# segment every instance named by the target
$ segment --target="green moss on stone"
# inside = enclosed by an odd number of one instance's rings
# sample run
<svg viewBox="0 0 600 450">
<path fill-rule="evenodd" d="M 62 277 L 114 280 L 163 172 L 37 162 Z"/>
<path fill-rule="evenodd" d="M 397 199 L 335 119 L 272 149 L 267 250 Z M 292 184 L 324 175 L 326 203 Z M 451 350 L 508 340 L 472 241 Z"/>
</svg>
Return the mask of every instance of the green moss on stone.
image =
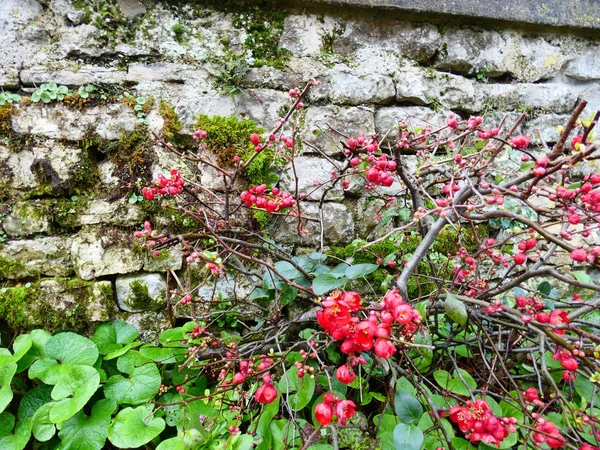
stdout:
<svg viewBox="0 0 600 450">
<path fill-rule="evenodd" d="M 20 262 L 15 260 L 11 260 L 4 258 L 0 256 L 0 279 L 5 279 L 13 277 L 17 274 L 21 273 L 26 270 L 25 266 Z"/>
<path fill-rule="evenodd" d="M 127 300 L 128 304 L 135 310 L 145 310 L 152 309 L 150 310 L 160 309 L 162 306 L 162 304 L 156 304 L 156 300 L 150 296 L 147 285 L 139 280 L 136 280 L 129 284 L 132 293 Z"/>
<path fill-rule="evenodd" d="M 15 331 L 21 331 L 31 329 L 33 325 L 32 319 L 28 313 L 29 302 L 31 301 L 30 287 L 23 286 L 0 289 L 0 315 L 7 323 L 10 328 Z"/>
</svg>

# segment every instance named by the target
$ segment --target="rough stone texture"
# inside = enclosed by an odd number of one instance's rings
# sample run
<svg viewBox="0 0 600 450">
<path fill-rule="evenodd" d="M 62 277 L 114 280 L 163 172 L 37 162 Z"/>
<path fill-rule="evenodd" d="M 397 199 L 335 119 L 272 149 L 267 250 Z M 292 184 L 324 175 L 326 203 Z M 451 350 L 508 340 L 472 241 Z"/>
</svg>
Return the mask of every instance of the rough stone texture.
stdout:
<svg viewBox="0 0 600 450">
<path fill-rule="evenodd" d="M 46 207 L 37 202 L 20 202 L 14 205 L 10 214 L 6 216 L 1 223 L 2 227 L 8 236 L 13 237 L 21 237 L 28 236 L 39 233 L 44 233 L 48 231 L 50 226 L 50 218 Z"/>
<path fill-rule="evenodd" d="M 146 310 L 155 310 L 160 308 L 165 304 L 166 298 L 165 294 L 167 286 L 164 276 L 156 273 L 150 273 L 148 274 L 134 274 L 121 276 L 117 276 L 115 284 L 117 301 L 119 308 L 124 311 L 131 312 L 138 312 Z M 150 298 L 140 297 L 140 290 Z M 145 304 L 147 299 L 150 304 Z"/>
<path fill-rule="evenodd" d="M 407 123 L 412 127 L 428 127 L 435 129 L 446 124 L 449 111 L 434 111 L 425 107 L 386 107 L 378 109 L 375 113 L 375 131 L 380 134 L 384 135 L 389 132 L 388 139 L 394 139 L 398 137 L 398 123 L 403 122 Z"/>
<path fill-rule="evenodd" d="M 522 81 L 532 82 L 551 78 L 556 75 L 566 61 L 573 57 L 583 44 L 576 44 L 570 36 L 555 39 L 551 42 L 540 37 L 523 37 L 518 33 L 509 31 L 479 30 L 464 28 L 451 28 L 443 37 L 442 49 L 439 53 L 436 63 L 436 67 L 460 73 L 490 77 L 508 74 Z"/>
<path fill-rule="evenodd" d="M 596 80 L 600 79 L 600 47 L 594 46 L 585 52 L 579 55 L 574 59 L 570 61 L 565 70 L 565 75 L 578 80 Z"/>
<path fill-rule="evenodd" d="M 15 279 L 44 276 L 55 276 L 64 277 L 73 274 L 73 264 L 71 260 L 70 249 L 71 240 L 69 238 L 51 237 L 44 237 L 42 238 L 23 240 L 12 240 L 0 245 L 0 260 L 8 262 L 10 269 L 6 270 L 0 278 Z"/>
<path fill-rule="evenodd" d="M 183 82 L 186 78 L 185 74 L 186 66 L 174 63 L 156 63 L 147 65 L 141 64 L 133 64 L 129 66 L 126 78 L 126 80 L 131 82 L 154 81 Z"/>
<path fill-rule="evenodd" d="M 396 92 L 392 78 L 387 76 L 375 73 L 371 74 L 358 74 L 351 69 L 344 65 L 338 65 L 327 75 L 326 82 L 326 87 L 330 101 L 335 104 L 359 105 L 365 103 L 387 104 L 393 100 Z"/>
<path fill-rule="evenodd" d="M 306 200 L 319 201 L 325 192 L 325 188 L 314 184 L 322 184 L 331 179 L 331 173 L 336 170 L 334 166 L 327 161 L 317 157 L 297 157 L 294 161 L 295 170 L 298 180 L 298 193 L 306 195 Z M 289 192 L 295 192 L 296 186 L 294 175 L 294 169 L 290 163 L 281 178 L 281 185 L 283 189 Z M 338 182 L 333 189 L 328 190 L 324 200 L 328 200 L 338 201 L 343 199 L 343 192 Z"/>
<path fill-rule="evenodd" d="M 144 255 L 138 251 L 134 251 L 128 246 L 118 242 L 112 242 L 111 233 L 101 233 L 90 230 L 83 230 L 73 237 L 71 248 L 71 254 L 75 271 L 80 278 L 86 280 L 90 280 L 94 278 L 108 275 L 123 274 L 139 271 L 142 268 L 144 260 Z M 114 239 L 125 238 L 116 234 Z"/>
<path fill-rule="evenodd" d="M 52 311 L 45 312 L 50 314 L 55 313 L 64 313 L 72 310 L 82 299 L 80 290 L 75 287 L 69 288 L 64 279 L 57 280 L 49 279 L 44 279 L 39 284 L 39 299 L 44 305 L 49 305 Z M 115 308 L 112 299 L 108 300 L 104 292 L 110 292 L 112 289 L 110 281 L 100 281 L 91 283 L 91 289 L 84 300 L 87 302 L 85 316 L 92 322 L 99 322 L 111 319 L 115 312 Z"/>
<path fill-rule="evenodd" d="M 59 85 L 76 86 L 86 85 L 92 83 L 101 83 L 120 84 L 125 78 L 125 73 L 114 68 L 110 68 L 99 66 L 84 65 L 80 67 L 75 66 L 68 68 L 53 70 L 45 66 L 37 66 L 21 71 L 20 75 L 21 83 L 25 85 L 38 85 L 43 83 L 54 82 Z"/>
<path fill-rule="evenodd" d="M 93 129 L 102 139 L 117 140 L 123 132 L 132 132 L 138 122 L 133 110 L 126 105 L 117 103 L 104 107 L 92 107 L 85 110 L 84 114 L 60 104 L 48 105 L 31 105 L 12 117 L 12 127 L 15 132 L 19 133 L 37 135 L 55 139 L 76 140 L 83 139 Z"/>
<path fill-rule="evenodd" d="M 8 68 L 0 68 L 0 88 L 5 89 L 11 89 L 18 88 L 20 83 L 19 82 L 19 73 L 16 69 L 7 67 Z"/>
<path fill-rule="evenodd" d="M 319 221 L 319 210 L 318 203 L 305 203 L 302 209 L 302 216 L 311 219 L 304 227 L 306 231 L 302 236 L 298 236 L 296 231 L 298 222 L 297 218 L 289 217 L 277 221 L 272 226 L 271 230 L 274 240 L 285 244 L 316 245 L 320 244 L 321 228 Z M 345 205 L 337 203 L 325 203 L 323 206 L 323 227 L 324 243 L 336 245 L 350 242 L 354 233 L 354 223 L 351 211 Z"/>
<path fill-rule="evenodd" d="M 339 134 L 343 129 L 343 133 L 351 137 L 355 137 L 360 133 L 368 134 L 375 131 L 375 127 L 373 109 L 366 107 L 357 107 L 347 108 L 335 106 L 326 106 L 324 107 L 312 107 L 307 110 L 305 117 L 304 134 L 306 142 L 315 146 L 328 155 L 336 155 L 341 153 L 340 141 L 345 140 L 343 136 Z M 315 153 L 315 150 L 308 145 L 304 145 L 304 149 L 305 153 Z"/>
<path fill-rule="evenodd" d="M 78 169 L 81 158 L 81 151 L 71 146 L 49 140 L 42 144 L 16 153 L 7 148 L 0 145 L 0 182 L 12 189 L 15 197 L 21 196 L 33 189 L 39 189 L 50 183 L 55 192 L 59 192 L 68 186 L 73 175 L 73 171 Z"/>
<path fill-rule="evenodd" d="M 560 135 L 559 131 L 559 127 L 563 127 L 569 118 L 569 115 L 548 114 L 546 115 L 542 115 L 532 120 L 525 123 L 523 131 L 527 135 L 532 137 L 532 143 L 541 144 L 540 135 L 547 144 L 551 144 L 556 143 Z M 566 147 L 570 147 L 570 140 L 568 140 Z"/>
<path fill-rule="evenodd" d="M 112 202 L 99 199 L 95 199 L 87 204 L 81 213 L 77 214 L 75 221 L 75 225 L 92 225 L 101 224 L 125 226 L 132 226 L 139 225 L 144 218 L 144 214 L 139 206 L 129 204 L 126 199 L 122 199 L 116 202 Z"/>
<path fill-rule="evenodd" d="M 143 266 L 143 269 L 148 272 L 164 272 L 169 269 L 176 270 L 181 270 L 183 263 L 183 252 L 180 247 L 173 247 L 171 248 L 161 250 L 160 257 L 154 257 L 149 254 Z"/>
</svg>

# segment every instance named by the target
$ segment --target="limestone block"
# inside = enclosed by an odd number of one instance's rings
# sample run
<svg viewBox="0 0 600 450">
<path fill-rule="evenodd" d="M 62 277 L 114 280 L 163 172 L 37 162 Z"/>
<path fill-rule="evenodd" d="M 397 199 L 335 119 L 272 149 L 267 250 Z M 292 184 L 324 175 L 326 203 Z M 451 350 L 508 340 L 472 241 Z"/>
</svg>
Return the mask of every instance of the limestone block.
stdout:
<svg viewBox="0 0 600 450">
<path fill-rule="evenodd" d="M 320 243 L 321 227 L 319 220 L 319 207 L 318 203 L 302 203 L 302 216 L 311 219 L 303 223 L 305 232 L 302 236 L 298 236 L 297 231 L 298 219 L 294 217 L 279 218 L 270 225 L 270 231 L 274 241 L 285 244 L 316 245 Z M 351 211 L 343 204 L 327 202 L 323 204 L 323 231 L 325 244 L 339 245 L 350 242 L 354 237 L 354 231 L 355 227 Z"/>
<path fill-rule="evenodd" d="M 305 141 L 317 147 L 327 155 L 337 155 L 342 153 L 342 147 L 339 142 L 347 140 L 338 132 L 342 132 L 351 137 L 355 137 L 362 132 L 367 136 L 375 131 L 374 113 L 372 108 L 364 107 L 344 107 L 329 105 L 320 107 L 322 106 L 311 107 L 306 110 L 304 129 L 303 134 Z M 304 145 L 304 153 L 316 153 L 311 147 Z"/>
<path fill-rule="evenodd" d="M 6 90 L 19 88 L 19 74 L 17 69 L 9 67 L 0 68 L 0 88 Z"/>
<path fill-rule="evenodd" d="M 160 250 L 160 256 L 154 257 L 149 250 L 148 252 L 143 267 L 144 270 L 148 272 L 165 272 L 169 269 L 178 270 L 182 269 L 183 259 L 183 250 L 179 247 L 170 247 L 172 248 Z"/>
<path fill-rule="evenodd" d="M 122 199 L 115 202 L 99 199 L 94 199 L 88 203 L 84 209 L 79 213 L 75 219 L 76 225 L 91 225 L 100 224 L 124 226 L 136 226 L 140 225 L 145 215 L 142 209 L 136 205 L 129 204 L 127 199 Z"/>
<path fill-rule="evenodd" d="M 42 65 L 29 68 L 21 71 L 21 82 L 25 85 L 39 85 L 43 83 L 54 82 L 59 85 L 76 86 L 86 85 L 92 83 L 101 83 L 118 84 L 122 83 L 125 78 L 125 72 L 112 68 L 98 66 L 86 65 L 79 67 L 66 67 L 63 69 L 53 69 Z"/>
<path fill-rule="evenodd" d="M 592 80 L 600 80 L 600 47 L 595 46 L 590 48 L 586 51 L 580 54 L 574 59 L 570 61 L 566 67 L 565 72 L 566 75 L 577 80 L 581 80 L 585 81 Z"/>
<path fill-rule="evenodd" d="M 14 205 L 10 213 L 4 219 L 1 223 L 2 227 L 8 236 L 13 237 L 20 237 L 29 236 L 34 234 L 47 232 L 50 226 L 51 217 L 47 208 L 38 201 L 28 201 L 26 202 L 19 202 Z"/>
<path fill-rule="evenodd" d="M 163 275 L 155 273 L 144 274 L 143 272 L 138 274 L 123 275 L 117 276 L 115 284 L 118 305 L 121 310 L 129 312 L 154 311 L 162 308 L 166 301 L 166 292 L 167 286 L 166 281 Z"/>
<path fill-rule="evenodd" d="M 56 237 L 44 237 L 33 239 L 8 241 L 0 246 L 0 278 L 11 279 L 17 279 L 44 276 L 70 276 L 73 272 L 73 265 L 69 249 L 72 241 L 68 238 Z"/>
<path fill-rule="evenodd" d="M 326 76 L 325 86 L 330 101 L 335 104 L 358 105 L 365 103 L 386 104 L 392 102 L 397 91 L 391 77 L 379 74 L 374 71 L 369 74 L 361 74 L 345 65 L 339 64 L 334 67 Z"/>
<path fill-rule="evenodd" d="M 323 158 L 302 156 L 295 158 L 294 162 L 295 170 L 298 180 L 298 194 L 306 194 L 306 200 L 319 201 L 329 185 L 328 180 L 330 180 L 332 171 L 336 170 L 332 164 Z M 294 167 L 290 163 L 283 173 L 281 179 L 281 189 L 294 193 L 296 187 L 296 182 L 294 176 Z M 334 188 L 328 191 L 325 197 L 326 200 L 341 200 L 344 196 L 339 181 Z M 315 186 L 315 183 L 321 184 L 326 182 L 325 186 Z"/>
<path fill-rule="evenodd" d="M 547 144 L 552 144 L 556 143 L 560 135 L 559 131 L 559 127 L 564 127 L 570 117 L 569 115 L 549 114 L 543 114 L 525 123 L 523 133 L 531 137 L 534 144 L 540 144 L 541 142 L 538 134 L 538 130 L 541 134 L 541 136 Z M 566 146 L 570 148 L 570 138 L 567 142 Z"/>
<path fill-rule="evenodd" d="M 126 80 L 132 82 L 152 81 L 183 82 L 186 78 L 186 70 L 188 67 L 184 65 L 175 63 L 155 63 L 151 64 L 131 64 L 128 69 Z"/>
<path fill-rule="evenodd" d="M 429 127 L 434 130 L 445 125 L 450 111 L 435 111 L 426 107 L 416 107 L 385 107 L 377 109 L 375 113 L 375 130 L 382 136 L 389 132 L 388 139 L 392 140 L 398 138 L 398 123 L 403 122 L 407 123 L 412 127 L 418 127 L 422 128 Z"/>
<path fill-rule="evenodd" d="M 86 281 L 100 276 L 129 273 L 138 271 L 142 268 L 144 261 L 144 254 L 132 249 L 122 241 L 116 241 L 119 237 L 117 232 L 111 233 L 84 229 L 75 236 L 70 249 L 74 267 L 78 276 Z M 122 240 L 126 236 L 120 236 Z"/>
<path fill-rule="evenodd" d="M 181 122 L 184 128 L 188 128 L 193 125 L 198 115 L 203 114 L 213 116 L 217 115 L 224 116 L 228 116 L 234 114 L 236 110 L 236 105 L 230 96 L 214 94 L 205 95 L 201 94 L 196 94 L 183 97 L 179 100 L 175 106 L 175 111 L 178 115 Z"/>
<path fill-rule="evenodd" d="M 102 139 L 117 140 L 123 132 L 132 132 L 138 122 L 134 111 L 126 105 L 118 103 L 104 106 L 99 106 L 87 108 L 82 111 L 70 108 L 65 105 L 58 103 L 45 105 L 33 104 L 27 107 L 12 117 L 11 124 L 14 131 L 20 133 L 24 133 L 56 139 L 75 140 L 83 139 L 93 129 Z"/>
</svg>

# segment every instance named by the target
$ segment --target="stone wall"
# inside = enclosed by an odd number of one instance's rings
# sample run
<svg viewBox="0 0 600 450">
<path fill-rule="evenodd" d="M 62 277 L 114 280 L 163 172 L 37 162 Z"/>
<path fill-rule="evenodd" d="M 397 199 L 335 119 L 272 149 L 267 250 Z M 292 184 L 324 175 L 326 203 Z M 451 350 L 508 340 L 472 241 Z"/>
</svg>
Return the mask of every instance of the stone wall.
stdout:
<svg viewBox="0 0 600 450">
<path fill-rule="evenodd" d="M 323 81 L 312 93 L 297 123 L 305 143 L 296 162 L 301 191 L 310 194 L 304 212 L 315 215 L 320 192 L 313 192 L 313 180 L 328 180 L 332 165 L 313 151 L 317 145 L 331 158 L 340 158 L 340 134 L 387 132 L 399 119 L 427 127 L 442 123 L 450 110 L 463 116 L 479 113 L 497 122 L 508 113 L 509 121 L 525 111 L 530 117 L 517 131 L 533 135 L 539 130 L 546 143 L 552 143 L 579 98 L 589 101 L 585 116 L 600 108 L 600 42 L 576 34 L 554 31 L 531 33 L 521 28 L 429 23 L 426 12 L 409 22 L 373 8 L 367 11 L 345 8 L 320 10 L 318 4 L 304 9 L 222 3 L 217 8 L 209 2 L 162 2 L 123 0 L 101 3 L 84 0 L 3 0 L 0 4 L 0 40 L 3 52 L 0 68 L 0 87 L 6 93 L 19 93 L 23 99 L 0 106 L 0 283 L 0 314 L 13 329 L 35 326 L 84 328 L 97 321 L 121 316 L 148 329 L 164 322 L 165 269 L 181 270 L 183 255 L 178 248 L 153 259 L 131 236 L 145 219 L 176 230 L 187 225 L 181 217 L 163 217 L 135 195 L 142 184 L 176 166 L 188 177 L 200 176 L 203 185 L 218 188 L 219 180 L 182 163 L 154 143 L 150 132 L 168 133 L 176 139 L 189 137 L 197 115 L 236 115 L 270 129 L 288 103 L 287 90 L 314 78 Z M 383 201 L 370 201 L 354 183 L 349 190 L 334 189 L 328 192 L 323 212 L 328 219 L 324 232 L 327 245 L 339 245 L 380 232 L 375 218 Z M 302 239 L 294 233 L 294 224 L 271 223 L 270 233 L 283 244 L 306 246 L 318 243 L 318 225 Z M 36 102 L 41 84 L 53 82 L 69 92 Z M 290 184 L 292 178 L 288 168 L 279 168 L 282 187 Z M 224 280 L 217 288 L 226 295 L 234 295 L 231 282 Z M 93 86 L 92 94 L 84 99 L 87 86 Z M 393 185 L 387 193 L 396 194 L 399 186 Z"/>
</svg>

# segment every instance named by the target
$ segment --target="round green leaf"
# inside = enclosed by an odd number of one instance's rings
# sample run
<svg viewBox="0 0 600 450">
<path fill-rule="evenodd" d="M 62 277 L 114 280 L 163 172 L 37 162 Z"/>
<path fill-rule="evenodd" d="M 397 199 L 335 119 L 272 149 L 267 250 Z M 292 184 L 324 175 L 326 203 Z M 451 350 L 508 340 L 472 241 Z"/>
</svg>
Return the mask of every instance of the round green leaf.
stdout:
<svg viewBox="0 0 600 450">
<path fill-rule="evenodd" d="M 56 431 L 55 425 L 50 418 L 49 415 L 54 403 L 46 403 L 40 407 L 34 415 L 32 419 L 33 427 L 33 433 L 35 437 L 38 441 L 44 442 L 50 440 L 54 435 Z"/>
<path fill-rule="evenodd" d="M 394 450 L 421 450 L 424 439 L 423 433 L 417 426 L 400 423 L 394 429 L 393 434 Z"/>
<path fill-rule="evenodd" d="M 119 448 L 137 448 L 149 442 L 161 433 L 165 429 L 165 424 L 164 420 L 153 416 L 151 407 L 145 406 L 140 406 L 134 409 L 132 408 L 126 408 L 120 411 L 108 428 L 108 438 L 112 444 Z"/>
<path fill-rule="evenodd" d="M 477 389 L 477 385 L 474 379 L 463 369 L 459 369 L 461 376 L 465 383 L 460 378 L 458 375 L 451 376 L 446 370 L 439 370 L 433 373 L 434 378 L 436 381 L 442 388 L 455 394 L 466 396 L 470 395 L 471 390 Z"/>
<path fill-rule="evenodd" d="M 99 354 L 96 344 L 89 339 L 72 332 L 64 332 L 53 336 L 46 342 L 45 349 L 47 356 L 63 363 L 82 365 L 93 366 L 98 358 Z"/>
<path fill-rule="evenodd" d="M 0 448 L 8 450 L 23 450 L 26 446 L 31 436 L 32 420 L 29 418 L 18 422 L 14 430 L 14 434 L 12 434 L 15 419 L 13 415 L 5 412 L 0 414 Z"/>
<path fill-rule="evenodd" d="M 44 356 L 45 356 L 45 344 L 51 337 L 50 333 L 43 330 L 36 329 L 31 331 L 29 335 L 32 344 L 24 356 L 19 359 L 17 372 L 21 372 L 25 370 L 36 360 Z"/>
<path fill-rule="evenodd" d="M 287 371 L 285 376 L 281 377 L 279 384 L 279 388 L 281 395 L 285 396 L 289 393 L 289 402 L 292 409 L 297 411 L 308 405 L 314 393 L 315 387 L 315 379 L 309 376 L 306 376 L 302 378 L 298 377 L 296 367 L 292 367 Z"/>
<path fill-rule="evenodd" d="M 115 351 L 127 344 L 133 343 L 139 334 L 136 328 L 119 319 L 111 322 L 100 325 L 96 330 L 94 335 L 89 339 L 96 344 L 100 353 L 104 355 Z"/>
<path fill-rule="evenodd" d="M 13 362 L 0 367 L 0 412 L 3 412 L 5 408 L 9 405 L 13 397 L 13 393 L 11 387 L 11 383 L 15 373 L 17 369 L 17 364 Z"/>
<path fill-rule="evenodd" d="M 52 407 L 49 416 L 54 423 L 65 421 L 81 410 L 96 391 L 100 382 L 100 376 L 97 370 L 93 367 L 78 365 L 65 365 L 60 377 L 51 393 L 52 397 L 57 403 L 51 403 Z"/>
<path fill-rule="evenodd" d="M 186 450 L 183 441 L 178 437 L 174 437 L 161 442 L 156 448 L 156 450 Z"/>
<path fill-rule="evenodd" d="M 61 443 L 55 450 L 101 450 L 105 445 L 107 430 L 110 423 L 112 414 L 116 410 L 117 406 L 113 400 L 104 399 L 95 403 L 92 409 L 92 413 L 89 417 L 81 411 L 63 423 L 59 435 Z"/>
<path fill-rule="evenodd" d="M 53 401 L 51 396 L 52 386 L 42 384 L 26 392 L 19 404 L 18 415 L 19 421 L 28 418 L 32 418 L 42 405 Z"/>
<path fill-rule="evenodd" d="M 351 280 L 363 277 L 370 274 L 376 270 L 377 270 L 379 266 L 375 264 L 356 264 L 358 265 L 353 265 L 349 267 L 345 270 L 345 276 Z"/>
<path fill-rule="evenodd" d="M 340 287 L 346 284 L 350 280 L 345 277 L 338 278 L 335 276 L 327 273 L 323 273 L 325 274 L 318 275 L 313 281 L 312 287 L 313 291 L 316 295 L 322 295 L 332 290 Z"/>
<path fill-rule="evenodd" d="M 394 400 L 395 413 L 402 423 L 409 425 L 419 420 L 423 414 L 423 409 L 418 400 L 406 391 L 397 391 Z"/>
<path fill-rule="evenodd" d="M 452 294 L 448 293 L 444 302 L 444 309 L 446 314 L 454 321 L 463 326 L 466 324 L 468 317 L 468 313 L 465 304 Z"/>
<path fill-rule="evenodd" d="M 113 399 L 119 404 L 127 404 L 136 405 L 147 402 L 150 399 L 157 393 L 161 385 L 161 377 L 157 367 L 153 362 L 136 351 L 130 351 L 118 358 L 117 366 L 120 371 L 129 375 L 128 379 L 120 375 L 115 375 L 109 378 L 104 387 L 105 397 Z"/>
</svg>

